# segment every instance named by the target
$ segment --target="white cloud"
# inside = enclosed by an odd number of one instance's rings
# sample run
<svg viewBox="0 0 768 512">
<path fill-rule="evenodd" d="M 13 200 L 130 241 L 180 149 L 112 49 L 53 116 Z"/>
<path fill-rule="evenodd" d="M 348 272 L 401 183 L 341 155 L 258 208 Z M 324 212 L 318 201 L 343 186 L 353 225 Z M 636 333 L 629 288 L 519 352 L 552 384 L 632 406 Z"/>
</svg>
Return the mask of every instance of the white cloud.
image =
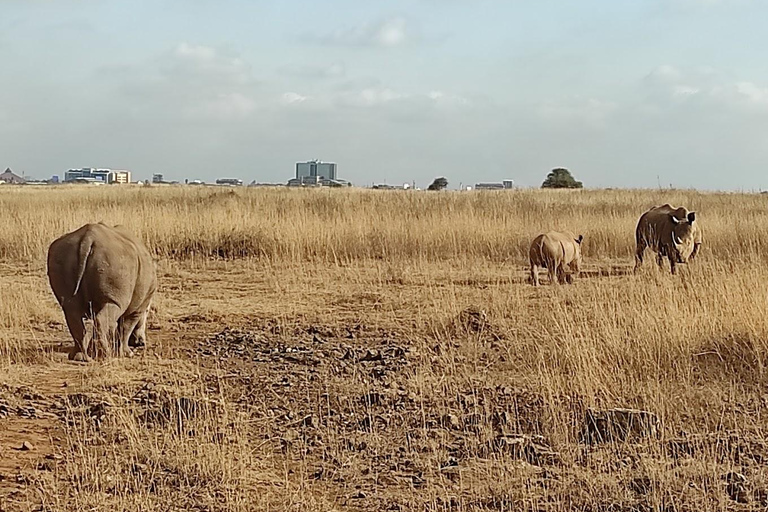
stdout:
<svg viewBox="0 0 768 512">
<path fill-rule="evenodd" d="M 339 29 L 329 34 L 318 36 L 308 36 L 308 40 L 328 45 L 374 47 L 393 47 L 402 45 L 414 39 L 414 35 L 410 29 L 405 18 L 396 17 L 374 23 L 366 22 L 353 27 Z"/>
<path fill-rule="evenodd" d="M 675 85 L 672 90 L 674 96 L 679 97 L 683 97 L 692 96 L 699 93 L 700 91 L 698 88 L 690 86 L 682 85 Z"/>
<path fill-rule="evenodd" d="M 762 87 L 750 82 L 741 82 L 734 84 L 733 88 L 738 95 L 749 103 L 763 107 L 768 107 L 768 87 Z"/>
<path fill-rule="evenodd" d="M 380 45 L 385 46 L 396 46 L 403 43 L 407 39 L 406 28 L 406 23 L 404 19 L 400 18 L 385 21 L 377 30 L 376 37 Z"/>
<path fill-rule="evenodd" d="M 389 88 L 375 87 L 369 87 L 359 91 L 344 93 L 337 97 L 336 103 L 343 106 L 366 107 L 376 106 L 406 99 L 408 95 L 395 91 Z"/>
<path fill-rule="evenodd" d="M 442 106 L 464 106 L 469 104 L 469 101 L 465 98 L 459 95 L 444 92 L 440 90 L 432 90 L 426 95 L 435 105 Z"/>
<path fill-rule="evenodd" d="M 682 79 L 683 74 L 680 70 L 673 66 L 669 65 L 661 65 L 651 71 L 647 77 L 650 81 L 669 83 L 675 83 Z"/>
<path fill-rule="evenodd" d="M 285 105 L 299 104 L 304 102 L 308 100 L 309 98 L 295 92 L 284 92 L 280 99 L 280 102 Z"/>
</svg>

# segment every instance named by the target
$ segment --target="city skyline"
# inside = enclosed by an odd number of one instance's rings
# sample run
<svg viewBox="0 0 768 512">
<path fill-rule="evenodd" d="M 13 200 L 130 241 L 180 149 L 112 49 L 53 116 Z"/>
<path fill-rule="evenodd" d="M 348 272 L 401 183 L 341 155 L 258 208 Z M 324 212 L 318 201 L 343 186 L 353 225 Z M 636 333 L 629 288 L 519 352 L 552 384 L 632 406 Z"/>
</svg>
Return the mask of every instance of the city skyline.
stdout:
<svg viewBox="0 0 768 512">
<path fill-rule="evenodd" d="M 550 169 L 566 166 L 587 187 L 668 187 L 732 190 L 768 188 L 764 166 L 768 160 L 768 70 L 761 59 L 768 37 L 761 27 L 768 5 L 752 0 L 652 0 L 634 3 L 544 1 L 533 3 L 453 0 L 398 0 L 376 5 L 340 0 L 320 4 L 297 0 L 278 3 L 174 1 L 66 0 L 59 2 L 8 0 L 0 24 L 0 165 L 42 178 L 67 169 L 58 163 L 102 162 L 119 169 L 131 169 L 137 178 L 163 172 L 168 180 L 233 178 L 282 183 L 291 177 L 293 163 L 318 156 L 339 164 L 339 176 L 356 184 L 428 182 L 443 175 L 453 184 L 513 180 L 521 187 L 539 186 Z"/>
</svg>

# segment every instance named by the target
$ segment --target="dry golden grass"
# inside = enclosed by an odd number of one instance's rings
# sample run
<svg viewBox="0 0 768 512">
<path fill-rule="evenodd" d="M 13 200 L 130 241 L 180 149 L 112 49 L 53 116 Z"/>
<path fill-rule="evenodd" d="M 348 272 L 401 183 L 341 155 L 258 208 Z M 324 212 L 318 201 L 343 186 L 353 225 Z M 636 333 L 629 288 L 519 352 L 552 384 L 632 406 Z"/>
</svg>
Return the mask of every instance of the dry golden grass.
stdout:
<svg viewBox="0 0 768 512">
<path fill-rule="evenodd" d="M 38 435 L 42 459 L 46 450 L 60 454 L 48 470 L 37 471 L 34 451 L 18 470 L 0 465 L 0 475 L 22 472 L 23 489 L 11 489 L 0 508 L 46 506 L 45 510 L 515 510 L 709 510 L 768 506 L 768 421 L 765 396 L 768 334 L 768 196 L 684 191 L 578 191 L 450 192 L 177 188 L 77 188 L 37 189 L 8 187 L 0 190 L 0 329 L 0 365 L 8 371 L 0 403 L 33 403 L 59 417 Z M 140 357 L 80 367 L 63 362 L 57 346 L 71 343 L 45 278 L 45 252 L 52 239 L 87 222 L 124 223 L 144 238 L 159 260 L 160 291 L 151 322 L 150 345 Z M 637 276 L 626 273 L 633 263 L 635 222 L 645 208 L 666 202 L 697 210 L 705 234 L 702 256 L 675 276 L 657 269 L 651 257 Z M 525 283 L 526 249 L 536 233 L 553 227 L 584 233 L 585 276 L 572 285 L 534 288 Z M 580 436 L 586 409 L 634 407 L 658 414 L 662 425 L 659 437 L 624 443 L 585 444 Z M 459 321 L 468 307 L 484 311 L 486 321 L 476 330 Z M 26 435 L 8 425 L 0 459 Z M 723 477 L 730 472 L 744 474 L 743 494 L 728 488 Z M 509 439 L 546 446 L 543 453 L 510 449 Z"/>
</svg>

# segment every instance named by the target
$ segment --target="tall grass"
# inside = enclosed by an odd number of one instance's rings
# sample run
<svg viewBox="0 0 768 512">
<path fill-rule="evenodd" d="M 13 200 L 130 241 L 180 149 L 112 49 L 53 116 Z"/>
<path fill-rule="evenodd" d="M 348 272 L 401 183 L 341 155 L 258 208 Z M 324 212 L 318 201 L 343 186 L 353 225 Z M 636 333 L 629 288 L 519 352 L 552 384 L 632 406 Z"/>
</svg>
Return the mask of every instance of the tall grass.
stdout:
<svg viewBox="0 0 768 512">
<path fill-rule="evenodd" d="M 631 258 L 636 220 L 648 207 L 666 202 L 697 210 L 704 230 L 705 250 L 728 259 L 765 259 L 768 236 L 768 197 L 759 195 L 705 194 L 692 191 L 551 191 L 529 190 L 489 192 L 461 192 L 375 191 L 366 190 L 222 189 L 182 187 L 114 187 L 66 187 L 39 189 L 6 187 L 0 191 L 0 260 L 41 262 L 51 240 L 88 222 L 122 223 L 141 235 L 160 258 L 218 257 L 223 258 L 255 257 L 276 262 L 307 262 L 344 263 L 369 259 L 396 261 L 430 261 L 458 259 L 524 262 L 530 240 L 540 231 L 551 229 L 569 229 L 585 235 L 585 257 L 603 259 Z"/>
</svg>

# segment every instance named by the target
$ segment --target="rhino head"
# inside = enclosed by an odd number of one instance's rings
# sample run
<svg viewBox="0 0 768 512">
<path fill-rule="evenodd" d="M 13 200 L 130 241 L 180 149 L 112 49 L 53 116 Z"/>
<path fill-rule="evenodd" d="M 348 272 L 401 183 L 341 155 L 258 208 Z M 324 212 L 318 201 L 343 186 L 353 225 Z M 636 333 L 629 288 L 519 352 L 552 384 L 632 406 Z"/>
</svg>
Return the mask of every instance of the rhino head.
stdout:
<svg viewBox="0 0 768 512">
<path fill-rule="evenodd" d="M 578 275 L 579 274 L 582 261 L 582 254 L 581 247 L 583 240 L 583 235 L 579 235 L 578 238 L 574 239 L 575 244 L 574 247 L 574 257 L 573 261 L 569 265 L 572 271 Z"/>
<path fill-rule="evenodd" d="M 673 228 L 671 233 L 673 252 L 678 263 L 686 263 L 694 252 L 695 238 L 695 230 L 694 225 L 696 218 L 695 212 L 689 212 L 686 217 L 682 220 L 673 215 L 670 216 L 673 224 Z"/>
</svg>

